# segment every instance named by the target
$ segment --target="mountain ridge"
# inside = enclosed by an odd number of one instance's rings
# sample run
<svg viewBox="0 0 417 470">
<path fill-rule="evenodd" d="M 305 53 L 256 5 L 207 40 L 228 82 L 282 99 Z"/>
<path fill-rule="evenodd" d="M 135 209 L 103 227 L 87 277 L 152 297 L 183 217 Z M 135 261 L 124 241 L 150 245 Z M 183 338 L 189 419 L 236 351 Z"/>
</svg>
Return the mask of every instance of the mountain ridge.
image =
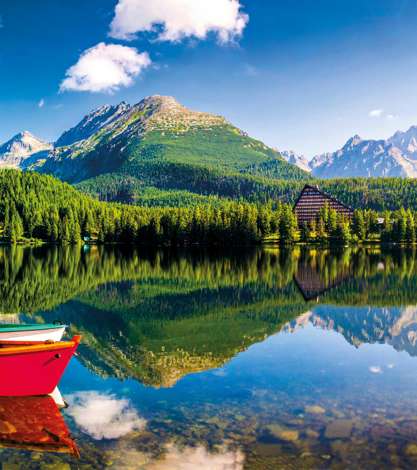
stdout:
<svg viewBox="0 0 417 470">
<path fill-rule="evenodd" d="M 126 180 L 133 196 L 126 199 L 134 203 L 138 187 L 155 188 L 159 191 L 185 190 L 203 196 L 219 193 L 208 188 L 221 184 L 227 178 L 237 187 L 247 181 L 253 185 L 250 178 L 259 176 L 272 178 L 305 179 L 308 174 L 287 163 L 278 151 L 251 137 L 245 132 L 228 122 L 224 117 L 203 112 L 190 110 L 169 96 L 153 95 L 133 105 L 123 102 L 116 105 L 104 105 L 88 113 L 78 124 L 62 134 L 47 155 L 32 161 L 28 169 L 52 175 L 73 184 L 87 182 L 83 187 L 92 187 L 91 193 L 110 201 L 110 194 L 126 194 Z M 103 176 L 106 176 L 107 186 L 103 187 Z M 100 183 L 95 179 L 101 177 Z"/>
<path fill-rule="evenodd" d="M 22 131 L 17 134 L 0 146 L 0 168 L 17 168 L 15 167 L 25 168 L 35 155 L 35 160 L 42 155 L 44 156 L 48 151 L 52 149 L 52 144 L 51 144 L 39 139 L 28 131 Z"/>
<path fill-rule="evenodd" d="M 417 178 L 417 126 L 412 126 L 406 131 L 398 131 L 392 136 L 387 139 L 363 139 L 358 135 L 351 137 L 339 150 L 315 156 L 309 163 L 313 176 L 321 178 L 350 177 L 402 177 Z"/>
</svg>

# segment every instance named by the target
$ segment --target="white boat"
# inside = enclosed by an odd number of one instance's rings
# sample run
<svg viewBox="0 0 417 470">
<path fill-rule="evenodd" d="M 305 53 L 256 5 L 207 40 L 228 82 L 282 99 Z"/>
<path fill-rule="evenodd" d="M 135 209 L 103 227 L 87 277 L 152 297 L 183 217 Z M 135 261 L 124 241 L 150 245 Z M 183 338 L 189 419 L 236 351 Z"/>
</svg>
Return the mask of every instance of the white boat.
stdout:
<svg viewBox="0 0 417 470">
<path fill-rule="evenodd" d="M 19 342 L 38 341 L 43 342 L 48 341 L 52 341 L 56 342 L 61 341 L 67 325 L 55 324 L 0 324 L 0 341 L 11 342 Z"/>
</svg>

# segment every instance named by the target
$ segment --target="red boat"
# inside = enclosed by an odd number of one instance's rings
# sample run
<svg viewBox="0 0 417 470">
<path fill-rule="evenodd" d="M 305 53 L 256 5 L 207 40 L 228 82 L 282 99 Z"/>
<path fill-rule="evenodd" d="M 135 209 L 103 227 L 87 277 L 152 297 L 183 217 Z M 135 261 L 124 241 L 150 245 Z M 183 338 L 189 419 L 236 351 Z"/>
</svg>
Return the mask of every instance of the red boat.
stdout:
<svg viewBox="0 0 417 470">
<path fill-rule="evenodd" d="M 79 458 L 79 451 L 69 432 L 65 422 L 54 400 L 50 396 L 44 397 L 0 397 L 0 447 L 20 449 L 32 451 L 68 453 L 73 455 Z"/>
<path fill-rule="evenodd" d="M 51 394 L 59 383 L 60 379 L 72 356 L 75 352 L 79 344 L 81 337 L 76 335 L 71 341 L 55 342 L 41 342 L 10 343 L 0 341 L 0 396 L 24 396 L 47 395 Z"/>
</svg>

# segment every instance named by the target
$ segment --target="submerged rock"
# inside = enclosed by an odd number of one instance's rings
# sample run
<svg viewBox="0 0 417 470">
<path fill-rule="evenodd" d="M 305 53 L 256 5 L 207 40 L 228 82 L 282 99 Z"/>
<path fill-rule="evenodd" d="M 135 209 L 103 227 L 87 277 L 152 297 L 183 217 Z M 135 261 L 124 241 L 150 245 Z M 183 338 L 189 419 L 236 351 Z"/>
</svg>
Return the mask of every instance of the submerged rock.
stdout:
<svg viewBox="0 0 417 470">
<path fill-rule="evenodd" d="M 408 444 L 405 450 L 405 453 L 409 456 L 417 456 L 417 444 L 415 443 L 411 443 L 413 444 Z"/>
<path fill-rule="evenodd" d="M 327 411 L 324 408 L 318 405 L 310 405 L 312 406 L 307 406 L 305 407 L 305 411 L 306 413 L 317 414 L 323 414 Z"/>
<path fill-rule="evenodd" d="M 325 432 L 325 437 L 329 439 L 338 439 L 347 438 L 351 435 L 353 427 L 353 421 L 346 419 L 338 419 L 327 425 Z"/>
<path fill-rule="evenodd" d="M 294 442 L 298 440 L 299 436 L 299 432 L 296 430 L 292 430 L 275 424 L 271 424 L 271 425 L 266 426 L 266 430 L 273 436 L 280 440 L 288 442 Z"/>
</svg>

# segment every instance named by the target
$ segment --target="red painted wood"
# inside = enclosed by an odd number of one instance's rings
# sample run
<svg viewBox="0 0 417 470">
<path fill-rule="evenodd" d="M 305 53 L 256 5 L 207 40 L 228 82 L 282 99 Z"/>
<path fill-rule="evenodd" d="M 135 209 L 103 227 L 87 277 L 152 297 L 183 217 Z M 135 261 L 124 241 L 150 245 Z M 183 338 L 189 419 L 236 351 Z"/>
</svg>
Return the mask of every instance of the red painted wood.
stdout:
<svg viewBox="0 0 417 470">
<path fill-rule="evenodd" d="M 58 384 L 64 371 L 76 349 L 79 343 L 79 337 L 75 337 L 73 341 L 69 342 L 55 343 L 42 345 L 36 344 L 33 346 L 2 346 L 0 354 L 0 396 L 22 396 L 47 395 L 51 393 Z"/>
<path fill-rule="evenodd" d="M 21 449 L 34 450 L 44 452 L 59 452 L 68 453 L 79 456 L 77 447 L 70 434 L 62 415 L 54 401 L 51 397 L 0 397 L 1 422 L 0 429 L 0 446 Z"/>
</svg>

